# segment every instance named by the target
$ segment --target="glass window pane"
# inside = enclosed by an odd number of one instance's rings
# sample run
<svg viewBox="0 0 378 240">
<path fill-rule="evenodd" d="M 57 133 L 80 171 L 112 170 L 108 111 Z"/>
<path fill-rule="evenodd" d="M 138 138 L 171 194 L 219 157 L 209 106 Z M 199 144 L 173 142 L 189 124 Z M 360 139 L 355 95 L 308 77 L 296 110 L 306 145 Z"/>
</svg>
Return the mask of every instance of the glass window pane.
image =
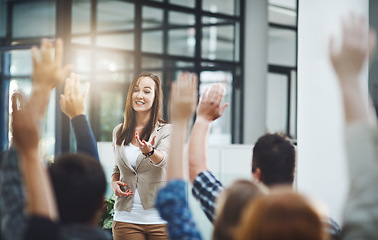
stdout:
<svg viewBox="0 0 378 240">
<path fill-rule="evenodd" d="M 161 31 L 144 31 L 142 34 L 142 50 L 143 52 L 158 53 L 163 53 L 163 32 Z"/>
<path fill-rule="evenodd" d="M 113 72 L 120 71 L 134 68 L 134 59 L 132 55 L 124 54 L 120 54 L 109 52 L 97 52 L 96 55 L 95 59 L 96 65 L 96 71 L 102 72 L 100 71 Z"/>
<path fill-rule="evenodd" d="M 129 33 L 127 34 L 117 34 L 105 35 L 97 36 L 96 40 L 96 44 L 97 46 L 113 48 L 117 49 L 130 50 L 134 50 L 134 35 L 133 33 Z"/>
<path fill-rule="evenodd" d="M 163 61 L 162 59 L 146 57 L 142 57 L 142 69 L 157 68 L 163 68 Z"/>
<path fill-rule="evenodd" d="M 130 72 L 121 72 L 103 73 L 96 73 L 95 76 L 95 80 L 101 82 L 107 82 L 110 84 L 111 84 L 115 82 L 120 82 L 122 83 L 127 82 L 131 82 L 134 75 L 134 72 L 132 71 Z"/>
<path fill-rule="evenodd" d="M 279 132 L 286 133 L 287 120 L 288 108 L 288 81 L 287 76 L 280 74 L 269 73 L 267 80 L 267 95 L 266 118 L 266 130 L 269 132 Z"/>
<path fill-rule="evenodd" d="M 46 115 L 42 127 L 42 135 L 40 143 L 40 152 L 43 159 L 48 161 L 54 159 L 55 147 L 55 90 L 53 90 L 50 99 L 47 109 Z M 19 79 L 14 78 L 10 80 L 9 91 L 9 113 L 13 112 L 12 111 L 12 105 L 11 98 L 12 94 L 16 91 L 22 91 L 26 96 L 30 96 L 32 88 L 31 80 L 27 78 Z M 10 123 L 11 125 L 11 114 L 9 114 L 9 125 L 8 140 L 10 141 L 12 137 L 11 128 Z"/>
<path fill-rule="evenodd" d="M 92 65 L 93 54 L 92 52 L 88 50 L 74 49 L 72 52 L 72 63 L 73 63 L 75 67 L 75 71 L 79 73 L 87 73 L 91 71 Z"/>
<path fill-rule="evenodd" d="M 91 43 L 91 37 L 87 36 L 83 36 L 79 37 L 72 37 L 71 39 L 71 43 L 80 44 L 86 45 L 90 45 Z"/>
<path fill-rule="evenodd" d="M 91 9 L 91 1 L 85 0 L 76 0 L 72 1 L 72 21 L 71 26 L 72 32 L 73 34 L 78 33 L 86 33 L 90 32 Z"/>
<path fill-rule="evenodd" d="M 12 36 L 15 38 L 38 37 L 51 36 L 55 36 L 55 28 L 56 24 L 55 19 L 55 1 L 50 1 L 36 2 L 32 2 L 18 3 L 14 4 L 12 22 L 13 20 L 12 29 Z"/>
<path fill-rule="evenodd" d="M 202 19 L 202 23 L 205 24 L 211 24 L 215 25 L 221 23 L 223 24 L 229 22 L 230 24 L 234 24 L 234 21 L 228 19 L 212 17 L 203 17 Z"/>
<path fill-rule="evenodd" d="M 168 21 L 169 25 L 180 26 L 193 26 L 195 23 L 195 16 L 192 14 L 183 13 L 171 11 L 168 16 Z"/>
<path fill-rule="evenodd" d="M 123 99 L 123 96 L 121 92 L 106 92 L 100 92 L 100 129 L 100 141 L 112 141 L 112 132 L 115 126 L 123 122 L 123 118 L 124 108 L 125 103 Z"/>
<path fill-rule="evenodd" d="M 0 1 L 0 37 L 5 37 L 6 33 L 7 15 L 7 3 L 4 1 Z"/>
<path fill-rule="evenodd" d="M 208 11 L 215 13 L 221 13 L 231 15 L 239 15 L 238 11 L 235 10 L 238 9 L 239 1 L 240 0 L 221 0 L 223 1 L 215 0 L 203 0 L 203 4 L 202 8 L 203 10 Z"/>
<path fill-rule="evenodd" d="M 269 28 L 268 39 L 269 43 L 268 44 L 268 63 L 281 65 L 288 66 L 296 66 L 296 32 L 292 30 L 280 29 L 271 27 Z"/>
<path fill-rule="evenodd" d="M 123 30 L 127 30 L 134 29 L 134 4 L 121 1 L 116 1 L 100 0 L 97 4 L 97 31 L 106 31 Z"/>
<path fill-rule="evenodd" d="M 232 61 L 235 59 L 234 48 L 235 37 L 234 26 L 230 25 L 231 26 L 218 26 L 204 27 L 202 31 L 203 32 L 202 45 L 202 58 L 213 60 L 217 59 L 228 60 Z"/>
<path fill-rule="evenodd" d="M 143 29 L 147 28 L 160 27 L 163 25 L 163 10 L 158 8 L 147 7 L 143 7 L 142 12 L 142 27 Z"/>
<path fill-rule="evenodd" d="M 195 40 L 195 29 L 193 28 L 190 28 L 186 29 L 169 30 L 168 37 L 168 53 L 174 55 L 180 55 L 184 56 L 193 57 L 194 56 Z"/>
<path fill-rule="evenodd" d="M 172 4 L 179 5 L 187 7 L 194 8 L 195 6 L 195 0 L 170 0 L 168 1 Z"/>
<path fill-rule="evenodd" d="M 201 96 L 206 88 L 210 87 L 214 83 L 220 83 L 224 84 L 226 88 L 226 92 L 223 99 L 222 104 L 226 102 L 230 103 L 230 107 L 227 107 L 222 117 L 216 120 L 212 123 L 212 127 L 210 131 L 209 140 L 209 144 L 213 145 L 220 144 L 231 144 L 232 138 L 231 139 L 232 134 L 231 129 L 231 115 L 232 109 L 231 111 L 232 101 L 232 84 L 233 80 L 231 72 L 223 71 L 203 71 L 200 75 L 200 81 L 199 91 L 200 91 L 199 95 Z"/>
<path fill-rule="evenodd" d="M 169 61 L 171 60 L 167 61 L 167 67 L 170 68 L 186 68 L 186 67 L 190 68 L 194 67 L 194 62 L 190 62 L 178 61 Z"/>
<path fill-rule="evenodd" d="M 10 52 L 10 57 L 11 61 L 10 66 L 10 73 L 12 76 L 23 75 L 31 75 L 32 71 L 32 64 L 31 51 L 29 50 L 15 50 Z"/>
<path fill-rule="evenodd" d="M 283 24 L 284 25 L 296 26 L 296 21 L 297 15 L 296 10 L 293 10 L 279 7 L 275 6 L 269 5 L 268 10 L 268 21 L 271 23 Z"/>
<path fill-rule="evenodd" d="M 268 4 L 271 5 L 277 6 L 283 8 L 295 10 L 297 9 L 297 0 L 284 0 L 286 1 L 278 0 L 268 0 Z"/>
</svg>

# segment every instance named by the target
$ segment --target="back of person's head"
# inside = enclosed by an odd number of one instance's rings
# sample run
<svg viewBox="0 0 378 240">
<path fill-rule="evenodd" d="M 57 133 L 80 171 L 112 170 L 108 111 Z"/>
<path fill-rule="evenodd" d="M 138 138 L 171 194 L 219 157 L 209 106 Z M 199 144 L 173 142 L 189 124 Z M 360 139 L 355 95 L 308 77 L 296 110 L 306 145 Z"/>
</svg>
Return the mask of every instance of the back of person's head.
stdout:
<svg viewBox="0 0 378 240">
<path fill-rule="evenodd" d="M 238 240 L 319 240 L 329 239 L 324 230 L 324 227 L 319 214 L 313 205 L 302 195 L 289 191 L 282 191 L 261 196 L 250 203 L 242 217 L 241 222 L 235 232 L 235 239 Z"/>
<path fill-rule="evenodd" d="M 216 217 L 214 222 L 213 239 L 220 240 L 229 240 L 233 239 L 233 233 L 235 228 L 238 224 L 242 214 L 248 205 L 250 201 L 260 195 L 268 193 L 268 189 L 264 186 L 258 183 L 253 182 L 246 180 L 237 180 L 222 192 L 217 199 L 217 206 Z"/>
<path fill-rule="evenodd" d="M 106 180 L 104 172 L 101 165 L 98 160 L 87 155 L 81 154 L 64 154 L 55 159 L 54 163 L 49 166 L 49 171 L 57 202 L 60 218 L 62 224 L 83 223 L 89 223 L 93 221 L 98 211 L 102 207 L 104 200 L 104 196 L 106 188 Z"/>
<path fill-rule="evenodd" d="M 296 157 L 295 149 L 293 145 L 287 137 L 283 135 L 279 134 L 266 134 L 259 138 L 255 145 L 253 149 L 252 166 L 252 172 L 255 176 L 257 172 L 259 176 L 259 181 L 270 187 L 277 184 L 292 184 L 294 180 L 295 161 Z"/>
</svg>

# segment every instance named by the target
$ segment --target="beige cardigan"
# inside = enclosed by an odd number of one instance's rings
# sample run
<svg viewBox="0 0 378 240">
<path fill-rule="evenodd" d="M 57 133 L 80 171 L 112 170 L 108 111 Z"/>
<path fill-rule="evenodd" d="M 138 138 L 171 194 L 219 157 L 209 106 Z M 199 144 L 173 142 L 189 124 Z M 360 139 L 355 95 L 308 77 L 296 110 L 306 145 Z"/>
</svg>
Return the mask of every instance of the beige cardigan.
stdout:
<svg viewBox="0 0 378 240">
<path fill-rule="evenodd" d="M 124 141 L 121 146 L 116 145 L 116 134 L 121 125 L 120 123 L 113 129 L 113 146 L 115 161 L 115 165 L 113 170 L 113 174 L 120 173 L 120 181 L 127 183 L 126 189 L 130 189 L 134 193 L 137 186 L 143 208 L 145 209 L 149 209 L 154 207 L 156 192 L 165 184 L 166 176 L 165 166 L 167 162 L 168 155 L 170 144 L 170 137 L 172 129 L 170 124 L 161 125 L 157 125 L 151 135 L 149 141 L 151 141 L 153 136 L 156 136 L 154 148 L 162 152 L 164 156 L 162 161 L 156 165 L 146 157 L 140 153 L 136 161 L 136 168 L 134 169 L 126 158 L 123 147 Z M 134 195 L 124 197 L 116 197 L 115 204 L 115 210 L 120 211 L 126 211 L 130 212 L 131 210 Z"/>
</svg>

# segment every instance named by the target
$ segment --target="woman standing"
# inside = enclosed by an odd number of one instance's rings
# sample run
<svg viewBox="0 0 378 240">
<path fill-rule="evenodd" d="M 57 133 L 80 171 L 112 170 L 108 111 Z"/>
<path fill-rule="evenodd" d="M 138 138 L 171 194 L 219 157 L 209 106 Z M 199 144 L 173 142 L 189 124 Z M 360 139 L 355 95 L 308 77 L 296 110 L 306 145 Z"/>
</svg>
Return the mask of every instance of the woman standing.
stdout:
<svg viewBox="0 0 378 240">
<path fill-rule="evenodd" d="M 154 208 L 155 196 L 160 187 L 165 184 L 165 167 L 167 160 L 170 143 L 171 126 L 161 119 L 162 95 L 162 91 L 160 81 L 158 77 L 150 73 L 142 73 L 133 80 L 129 88 L 125 110 L 124 122 L 116 126 L 113 131 L 113 145 L 115 160 L 115 165 L 112 178 L 111 187 L 116 196 L 113 226 L 113 240 L 130 239 L 136 240 L 143 239 L 167 239 L 166 222 L 161 219 L 156 209 Z"/>
</svg>

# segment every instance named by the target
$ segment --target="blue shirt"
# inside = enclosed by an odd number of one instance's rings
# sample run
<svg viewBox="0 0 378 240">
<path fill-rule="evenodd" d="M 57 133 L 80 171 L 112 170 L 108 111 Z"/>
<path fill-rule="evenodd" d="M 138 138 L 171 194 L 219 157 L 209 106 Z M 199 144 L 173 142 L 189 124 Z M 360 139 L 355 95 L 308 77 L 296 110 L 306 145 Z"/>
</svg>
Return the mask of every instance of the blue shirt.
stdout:
<svg viewBox="0 0 378 240">
<path fill-rule="evenodd" d="M 186 195 L 187 183 L 182 180 L 173 180 L 168 182 L 166 186 L 159 190 L 156 200 L 155 206 L 159 212 L 160 216 L 167 221 L 167 225 L 169 236 L 171 240 L 190 240 L 198 240 L 202 239 L 202 238 L 196 226 L 191 212 L 188 206 L 187 197 Z"/>
</svg>

